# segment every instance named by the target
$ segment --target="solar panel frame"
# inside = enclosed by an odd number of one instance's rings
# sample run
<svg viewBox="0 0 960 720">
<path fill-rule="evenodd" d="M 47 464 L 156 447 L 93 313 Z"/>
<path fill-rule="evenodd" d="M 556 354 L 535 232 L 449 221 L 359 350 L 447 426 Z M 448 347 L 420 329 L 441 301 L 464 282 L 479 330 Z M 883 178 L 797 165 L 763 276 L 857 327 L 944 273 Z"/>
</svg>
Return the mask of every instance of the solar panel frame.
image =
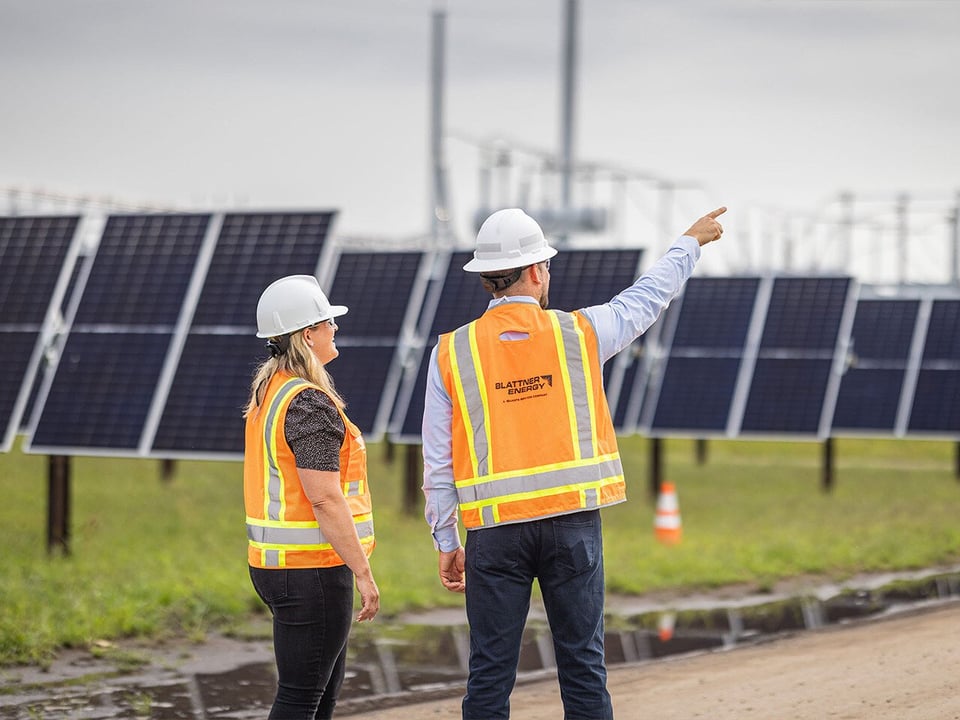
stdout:
<svg viewBox="0 0 960 720">
<path fill-rule="evenodd" d="M 904 435 L 932 439 L 960 439 L 960 338 L 960 298 L 954 287 L 948 296 L 931 295 L 923 299 L 920 316 L 925 331 L 922 352 L 915 353 L 910 386 L 905 394 L 904 417 L 909 402 L 909 419 L 904 420 L 902 431 Z"/>
<path fill-rule="evenodd" d="M 4 309 L 4 322 L 0 322 L 0 337 L 6 350 L 7 358 L 0 373 L 0 453 L 10 450 L 28 412 L 47 346 L 53 342 L 59 325 L 60 308 L 65 298 L 76 263 L 82 235 L 82 217 L 75 215 L 21 216 L 0 218 L 0 304 Z M 15 322 L 5 322 L 10 315 Z"/>
<path fill-rule="evenodd" d="M 149 419 L 164 399 L 162 378 L 170 361 L 169 354 L 185 331 L 189 308 L 183 298 L 202 281 L 206 266 L 198 259 L 215 244 L 217 226 L 209 213 L 162 213 L 146 215 L 112 215 L 107 218 L 98 244 L 77 281 L 78 296 L 66 321 L 67 335 L 56 362 L 41 387 L 25 446 L 25 452 L 74 455 L 145 456 L 149 449 L 145 442 Z M 140 366 L 132 370 L 112 364 L 113 356 L 121 355 L 131 346 L 149 349 L 147 356 L 129 358 L 129 363 Z M 99 362 L 115 368 L 116 375 L 104 384 Z M 127 424 L 120 433 L 113 432 L 117 416 Z M 127 378 L 132 386 L 124 387 L 114 377 Z"/>
<path fill-rule="evenodd" d="M 902 400 L 908 384 L 913 347 L 922 340 L 924 330 L 920 322 L 921 299 L 898 295 L 894 297 L 875 296 L 866 289 L 861 289 L 848 345 L 849 349 L 831 423 L 831 435 L 839 437 L 847 436 L 882 437 L 903 435 L 904 412 Z"/>
<path fill-rule="evenodd" d="M 257 211 L 223 213 L 214 216 L 216 241 L 206 258 L 202 286 L 195 287 L 186 301 L 185 322 L 164 373 L 161 401 L 154 406 L 141 451 L 145 455 L 165 458 L 235 460 L 243 458 L 244 432 L 243 411 L 248 401 L 251 380 L 257 367 L 268 357 L 264 339 L 256 338 L 256 304 L 264 288 L 277 278 L 293 274 L 321 276 L 334 251 L 330 233 L 336 218 L 336 210 Z M 211 364 L 218 370 L 215 376 L 210 373 Z"/>
<path fill-rule="evenodd" d="M 665 311 L 660 322 L 662 329 L 652 350 L 648 396 L 645 401 L 640 431 L 652 437 L 679 436 L 700 438 L 729 436 L 732 422 L 743 402 L 738 400 L 752 373 L 753 359 L 746 350 L 752 343 L 757 344 L 772 283 L 757 276 L 734 276 L 730 277 L 692 277 L 686 283 L 681 294 Z M 709 419 L 702 413 L 705 401 L 711 410 Z"/>
<path fill-rule="evenodd" d="M 727 435 L 749 438 L 825 439 L 828 435 L 847 353 L 847 345 L 856 307 L 856 283 L 850 276 L 781 276 L 765 278 L 771 284 L 761 335 L 748 343 L 744 371 L 749 367 L 749 386 L 738 383 L 737 413 L 732 420 Z M 817 326 L 817 318 L 825 317 L 826 321 Z M 813 383 L 813 391 L 804 383 Z"/>
</svg>

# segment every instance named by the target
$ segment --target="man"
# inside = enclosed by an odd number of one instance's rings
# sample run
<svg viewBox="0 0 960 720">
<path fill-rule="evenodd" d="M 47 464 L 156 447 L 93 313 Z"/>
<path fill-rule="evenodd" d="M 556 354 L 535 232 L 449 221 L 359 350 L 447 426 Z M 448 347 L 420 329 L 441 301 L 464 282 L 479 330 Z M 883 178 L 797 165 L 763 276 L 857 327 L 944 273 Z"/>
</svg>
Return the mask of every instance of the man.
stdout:
<svg viewBox="0 0 960 720">
<path fill-rule="evenodd" d="M 600 507 L 625 501 L 625 484 L 612 422 L 602 386 L 602 365 L 649 328 L 691 275 L 702 246 L 721 237 L 720 208 L 697 220 L 642 277 L 607 303 L 573 312 L 547 311 L 551 258 L 558 252 L 548 244 L 538 223 L 517 208 L 492 213 L 479 230 L 474 257 L 463 269 L 478 273 L 484 288 L 493 295 L 486 312 L 477 320 L 439 338 L 429 365 L 423 424 L 425 514 L 438 551 L 441 584 L 453 592 L 465 592 L 471 643 L 467 691 L 462 704 L 463 718 L 507 718 L 534 577 L 539 583 L 554 645 L 565 718 L 613 718 L 612 705 L 606 687 L 603 636 L 604 585 Z M 460 546 L 458 511 L 467 531 L 466 549 Z"/>
</svg>

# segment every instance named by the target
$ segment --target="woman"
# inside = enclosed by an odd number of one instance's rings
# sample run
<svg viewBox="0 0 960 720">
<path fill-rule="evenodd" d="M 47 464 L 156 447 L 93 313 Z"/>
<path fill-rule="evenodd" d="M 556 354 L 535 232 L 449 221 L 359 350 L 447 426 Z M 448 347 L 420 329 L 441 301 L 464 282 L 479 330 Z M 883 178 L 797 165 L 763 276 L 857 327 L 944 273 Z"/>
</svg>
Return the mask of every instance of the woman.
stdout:
<svg viewBox="0 0 960 720">
<path fill-rule="evenodd" d="M 324 366 L 339 355 L 333 338 L 338 327 L 334 319 L 348 312 L 345 306 L 332 306 L 313 276 L 295 275 L 278 279 L 263 291 L 257 306 L 258 337 L 267 338 L 271 356 L 256 371 L 246 412 L 244 484 L 250 575 L 254 588 L 273 613 L 274 646 L 278 671 L 278 689 L 269 718 L 331 718 L 345 671 L 346 648 L 353 609 L 353 578 L 363 603 L 356 620 L 372 620 L 379 610 L 379 592 L 368 561 L 374 542 L 370 497 L 367 485 L 365 446 L 360 432 L 345 415 L 343 402 Z"/>
</svg>

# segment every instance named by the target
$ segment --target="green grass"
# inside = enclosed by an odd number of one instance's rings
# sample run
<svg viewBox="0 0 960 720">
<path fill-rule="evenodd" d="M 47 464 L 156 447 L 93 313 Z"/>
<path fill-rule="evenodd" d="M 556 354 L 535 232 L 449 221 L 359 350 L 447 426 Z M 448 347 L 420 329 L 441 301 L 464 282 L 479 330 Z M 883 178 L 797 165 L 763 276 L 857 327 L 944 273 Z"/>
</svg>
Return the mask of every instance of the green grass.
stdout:
<svg viewBox="0 0 960 720">
<path fill-rule="evenodd" d="M 814 443 L 713 441 L 705 465 L 695 463 L 692 441 L 672 440 L 666 443 L 665 473 L 677 486 L 685 536 L 678 546 L 662 546 L 653 539 L 653 502 L 648 498 L 647 439 L 632 437 L 621 440 L 631 502 L 603 511 L 608 591 L 634 594 L 667 589 L 682 591 L 745 583 L 762 590 L 780 579 L 812 574 L 838 580 L 860 572 L 911 569 L 960 562 L 960 484 L 953 474 L 953 442 L 836 440 L 836 486 L 830 495 L 820 491 L 821 445 Z M 202 639 L 207 631 L 241 631 L 262 608 L 251 587 L 246 568 L 240 463 L 178 461 L 173 482 L 161 482 L 158 461 L 83 457 L 72 459 L 71 556 L 48 555 L 46 545 L 47 458 L 14 451 L 0 457 L 0 522 L 5 540 L 0 568 L 0 663 L 46 663 L 60 647 L 89 647 L 96 641 L 128 637 L 161 638 L 173 635 Z M 462 597 L 443 591 L 436 576 L 436 556 L 423 519 L 400 512 L 404 451 L 389 465 L 379 444 L 369 445 L 378 545 L 372 561 L 381 592 L 385 618 L 410 610 L 462 603 Z"/>
</svg>

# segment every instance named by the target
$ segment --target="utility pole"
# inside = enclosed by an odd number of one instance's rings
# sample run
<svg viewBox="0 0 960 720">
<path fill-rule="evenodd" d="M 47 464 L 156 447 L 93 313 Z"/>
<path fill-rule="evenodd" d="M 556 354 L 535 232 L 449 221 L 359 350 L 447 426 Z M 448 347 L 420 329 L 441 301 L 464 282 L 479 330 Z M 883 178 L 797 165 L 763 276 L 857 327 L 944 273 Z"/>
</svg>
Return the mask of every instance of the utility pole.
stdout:
<svg viewBox="0 0 960 720">
<path fill-rule="evenodd" d="M 852 274 L 853 241 L 854 229 L 855 222 L 854 219 L 854 195 L 850 192 L 842 192 L 839 197 L 841 208 L 840 229 L 841 227 L 841 260 L 840 265 L 843 272 Z"/>
<path fill-rule="evenodd" d="M 574 162 L 574 114 L 576 83 L 577 23 L 578 0 L 565 0 L 563 42 L 563 75 L 562 80 L 560 157 L 561 199 L 560 216 L 562 224 L 565 228 L 562 234 L 558 236 L 558 241 L 564 242 L 568 239 L 566 228 L 573 212 L 572 177 Z"/>
<path fill-rule="evenodd" d="M 898 243 L 897 250 L 897 280 L 900 285 L 905 284 L 907 280 L 907 265 L 908 257 L 907 253 L 908 235 L 908 218 L 909 196 L 905 193 L 898 195 L 897 204 L 897 214 L 898 222 L 897 239 Z"/>
<path fill-rule="evenodd" d="M 950 262 L 950 282 L 954 285 L 960 285 L 960 191 L 957 191 L 955 199 L 955 203 L 952 215 Z"/>
</svg>

